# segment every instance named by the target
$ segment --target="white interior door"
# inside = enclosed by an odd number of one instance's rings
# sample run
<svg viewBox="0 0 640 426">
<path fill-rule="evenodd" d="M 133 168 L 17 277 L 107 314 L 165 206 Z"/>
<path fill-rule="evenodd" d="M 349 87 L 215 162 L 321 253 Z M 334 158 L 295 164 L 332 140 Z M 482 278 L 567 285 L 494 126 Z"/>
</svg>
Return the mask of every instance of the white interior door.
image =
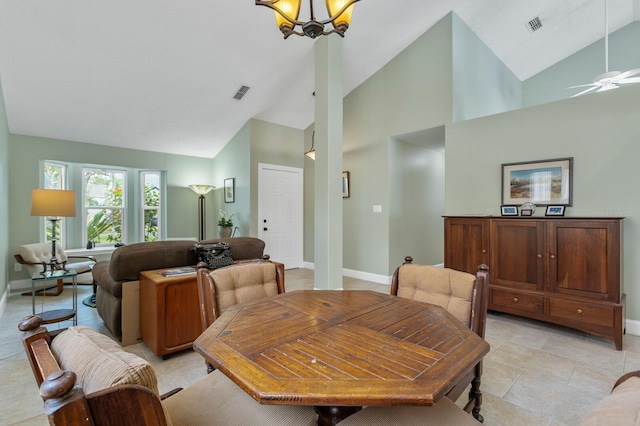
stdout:
<svg viewBox="0 0 640 426">
<path fill-rule="evenodd" d="M 264 164 L 259 164 L 258 179 L 259 202 L 258 213 L 258 235 L 265 243 L 265 254 L 270 255 L 271 260 L 283 263 L 286 269 L 303 267 L 303 169 Z"/>
</svg>

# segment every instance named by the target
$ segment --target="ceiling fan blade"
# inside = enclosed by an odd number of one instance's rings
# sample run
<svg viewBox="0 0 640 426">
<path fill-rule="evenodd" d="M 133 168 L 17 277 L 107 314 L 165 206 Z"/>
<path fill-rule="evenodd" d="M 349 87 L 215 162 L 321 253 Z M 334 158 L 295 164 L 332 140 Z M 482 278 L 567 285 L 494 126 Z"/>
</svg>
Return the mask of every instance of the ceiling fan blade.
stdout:
<svg viewBox="0 0 640 426">
<path fill-rule="evenodd" d="M 588 87 L 592 86 L 595 87 L 599 86 L 592 83 L 588 83 L 590 84 L 586 84 L 573 86 L 568 87 L 567 89 L 579 88 L 584 87 Z"/>
<path fill-rule="evenodd" d="M 598 86 L 594 86 L 590 88 L 576 94 L 570 97 L 576 97 L 585 94 L 594 90 L 598 88 Z"/>
<path fill-rule="evenodd" d="M 609 85 L 604 85 L 599 89 L 595 92 L 601 92 L 616 89 L 618 88 L 618 86 L 614 84 L 607 84 Z"/>
<path fill-rule="evenodd" d="M 618 84 L 627 84 L 636 83 L 640 83 L 640 77 L 637 77 L 633 78 L 628 78 L 618 81 Z"/>
<path fill-rule="evenodd" d="M 633 69 L 622 73 L 617 76 L 618 79 L 625 79 L 628 77 L 630 77 L 637 74 L 640 74 L 640 69 Z"/>
</svg>

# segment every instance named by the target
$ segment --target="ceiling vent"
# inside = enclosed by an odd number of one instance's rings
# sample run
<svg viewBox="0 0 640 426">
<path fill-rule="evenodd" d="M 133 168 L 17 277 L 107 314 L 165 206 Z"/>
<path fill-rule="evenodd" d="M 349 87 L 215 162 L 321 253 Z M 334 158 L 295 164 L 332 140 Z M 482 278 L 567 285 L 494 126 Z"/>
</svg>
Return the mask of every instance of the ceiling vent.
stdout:
<svg viewBox="0 0 640 426">
<path fill-rule="evenodd" d="M 535 17 L 534 19 L 530 20 L 527 24 L 527 28 L 528 28 L 530 32 L 534 32 L 538 30 L 542 27 L 542 23 L 539 17 Z"/>
<path fill-rule="evenodd" d="M 251 87 L 243 85 L 240 88 L 233 97 L 233 98 L 237 100 L 241 100 Z"/>
</svg>

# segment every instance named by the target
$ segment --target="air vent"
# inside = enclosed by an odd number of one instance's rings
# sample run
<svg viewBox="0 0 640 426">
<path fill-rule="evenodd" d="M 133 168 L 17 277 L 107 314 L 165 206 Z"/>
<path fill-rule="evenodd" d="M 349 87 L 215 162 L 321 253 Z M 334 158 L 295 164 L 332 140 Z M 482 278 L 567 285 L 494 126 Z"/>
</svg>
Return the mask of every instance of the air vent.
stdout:
<svg viewBox="0 0 640 426">
<path fill-rule="evenodd" d="M 240 88 L 233 97 L 233 98 L 237 100 L 241 100 L 248 91 L 250 88 L 250 87 L 243 85 Z"/>
<path fill-rule="evenodd" d="M 535 17 L 534 19 L 530 20 L 527 24 L 527 28 L 528 28 L 530 32 L 534 32 L 538 30 L 542 27 L 542 23 L 539 17 Z"/>
</svg>

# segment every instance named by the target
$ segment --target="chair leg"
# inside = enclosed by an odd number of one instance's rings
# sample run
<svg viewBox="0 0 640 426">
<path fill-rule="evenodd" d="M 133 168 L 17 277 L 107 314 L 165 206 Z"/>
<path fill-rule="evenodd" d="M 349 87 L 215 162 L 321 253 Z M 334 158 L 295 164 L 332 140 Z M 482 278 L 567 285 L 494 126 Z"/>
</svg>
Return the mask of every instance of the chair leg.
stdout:
<svg viewBox="0 0 640 426">
<path fill-rule="evenodd" d="M 480 390 L 481 379 L 480 376 L 475 376 L 471 383 L 471 388 L 469 394 L 469 401 L 474 400 L 474 405 L 471 413 L 475 419 L 482 423 L 484 422 L 484 418 L 480 413 L 482 402 L 482 393 Z"/>
<path fill-rule="evenodd" d="M 41 290 L 36 291 L 35 294 L 37 296 L 57 296 L 61 294 L 64 288 L 64 284 L 62 279 L 58 279 L 57 281 L 57 285 L 54 287 L 48 287 Z M 24 296 L 32 296 L 32 292 L 30 290 L 29 292 L 25 292 L 20 295 Z M 47 291 L 55 288 L 57 290 L 54 292 L 49 292 Z"/>
</svg>

